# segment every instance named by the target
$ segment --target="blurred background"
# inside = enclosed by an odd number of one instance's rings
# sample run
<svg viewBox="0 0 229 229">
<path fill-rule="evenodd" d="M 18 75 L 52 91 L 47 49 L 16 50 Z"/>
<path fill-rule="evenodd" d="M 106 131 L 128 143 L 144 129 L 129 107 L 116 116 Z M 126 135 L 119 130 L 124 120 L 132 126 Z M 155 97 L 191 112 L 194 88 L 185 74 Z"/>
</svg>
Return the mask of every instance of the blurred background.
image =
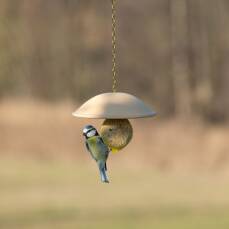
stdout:
<svg viewBox="0 0 229 229">
<path fill-rule="evenodd" d="M 134 138 L 128 147 L 119 153 L 110 155 L 108 166 L 111 183 L 107 186 L 100 183 L 96 165 L 86 151 L 82 134 L 83 126 L 90 123 L 99 128 L 102 121 L 76 119 L 70 115 L 80 104 L 95 95 L 111 91 L 112 80 L 111 73 L 111 3 L 107 0 L 0 0 L 0 7 L 0 207 L 0 229 L 91 228 L 111 228 L 204 229 L 229 228 L 229 146 L 228 142 L 229 100 L 229 2 L 225 0 L 146 0 L 136 1 L 130 0 L 118 1 L 118 90 L 136 95 L 158 111 L 158 116 L 153 119 L 133 120 Z"/>
</svg>

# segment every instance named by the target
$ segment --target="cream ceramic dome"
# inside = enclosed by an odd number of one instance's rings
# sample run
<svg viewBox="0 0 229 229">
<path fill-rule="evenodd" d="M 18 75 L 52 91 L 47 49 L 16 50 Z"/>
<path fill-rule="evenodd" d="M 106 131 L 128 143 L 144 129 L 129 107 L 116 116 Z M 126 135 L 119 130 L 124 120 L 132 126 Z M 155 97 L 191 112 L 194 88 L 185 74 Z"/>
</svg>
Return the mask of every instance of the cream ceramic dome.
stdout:
<svg viewBox="0 0 229 229">
<path fill-rule="evenodd" d="M 73 113 L 73 116 L 78 117 L 84 118 L 107 119 L 129 119 L 149 117 L 156 115 L 156 112 L 151 109 L 139 99 L 136 97 L 126 93 L 116 92 L 114 93 L 106 93 L 98 95 L 90 99 L 86 102 L 78 109 Z"/>
</svg>

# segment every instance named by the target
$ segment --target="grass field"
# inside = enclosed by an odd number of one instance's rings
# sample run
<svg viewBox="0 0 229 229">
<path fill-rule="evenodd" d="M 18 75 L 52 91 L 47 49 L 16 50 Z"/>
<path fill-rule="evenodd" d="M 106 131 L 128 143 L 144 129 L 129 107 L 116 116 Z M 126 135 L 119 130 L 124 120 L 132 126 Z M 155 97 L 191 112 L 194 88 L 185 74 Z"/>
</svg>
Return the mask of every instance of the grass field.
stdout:
<svg viewBox="0 0 229 229">
<path fill-rule="evenodd" d="M 0 163 L 0 229 L 26 229 L 75 228 L 79 229 L 100 228 L 127 228 L 188 229 L 229 229 L 229 182 L 226 177 L 211 175 L 198 175 L 159 173 L 149 167 L 145 168 L 120 168 L 117 163 L 110 163 L 110 171 L 111 183 L 107 185 L 99 182 L 96 168 L 93 162 L 89 161 L 83 164 L 68 161 L 63 162 L 57 161 L 49 162 L 24 160 L 20 161 L 2 159 Z"/>
<path fill-rule="evenodd" d="M 99 128 L 101 121 L 75 119 L 70 115 L 76 106 L 71 103 L 51 104 L 35 101 L 25 101 L 8 100 L 0 102 L 0 229 L 91 229 L 116 228 L 135 229 L 139 228 L 148 229 L 229 229 L 229 162 L 228 127 L 209 125 L 191 120 L 185 123 L 178 120 L 164 120 L 152 119 L 132 121 L 134 132 L 134 137 L 130 145 L 121 152 L 109 157 L 108 165 L 111 184 L 105 185 L 100 183 L 96 166 L 86 152 L 82 135 L 82 127 L 89 123 Z"/>
</svg>

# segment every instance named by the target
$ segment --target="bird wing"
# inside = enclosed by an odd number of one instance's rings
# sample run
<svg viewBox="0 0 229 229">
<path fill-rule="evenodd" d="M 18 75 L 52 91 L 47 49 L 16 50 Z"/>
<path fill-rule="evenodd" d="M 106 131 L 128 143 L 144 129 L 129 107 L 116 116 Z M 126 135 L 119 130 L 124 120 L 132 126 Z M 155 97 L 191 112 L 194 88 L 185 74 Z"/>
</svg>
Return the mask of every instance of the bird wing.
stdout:
<svg viewBox="0 0 229 229">
<path fill-rule="evenodd" d="M 101 137 L 99 137 L 98 140 L 98 145 L 99 143 L 103 150 L 103 152 L 107 158 L 108 156 L 110 151 L 109 150 L 108 146 L 106 145 Z"/>
<path fill-rule="evenodd" d="M 107 171 L 107 164 L 105 162 L 105 171 Z"/>
<path fill-rule="evenodd" d="M 102 143 L 106 146 L 107 150 L 106 149 L 107 155 L 111 152 L 111 150 L 107 144 L 106 145 L 102 137 L 100 137 Z"/>
<path fill-rule="evenodd" d="M 89 151 L 93 159 L 97 161 L 97 160 L 92 153 L 89 146 L 88 142 L 86 140 L 85 144 L 88 151 L 88 153 Z"/>
</svg>

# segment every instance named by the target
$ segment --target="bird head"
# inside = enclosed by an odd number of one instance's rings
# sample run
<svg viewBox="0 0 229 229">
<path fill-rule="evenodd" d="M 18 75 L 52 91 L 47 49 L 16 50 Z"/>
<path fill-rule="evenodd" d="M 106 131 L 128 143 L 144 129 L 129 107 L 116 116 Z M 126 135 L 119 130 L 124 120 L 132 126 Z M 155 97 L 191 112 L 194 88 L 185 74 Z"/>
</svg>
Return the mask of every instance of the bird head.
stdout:
<svg viewBox="0 0 229 229">
<path fill-rule="evenodd" d="M 93 137 L 94 136 L 98 136 L 98 132 L 97 132 L 96 128 L 91 125 L 88 125 L 84 127 L 83 131 L 83 135 L 87 138 Z"/>
</svg>

